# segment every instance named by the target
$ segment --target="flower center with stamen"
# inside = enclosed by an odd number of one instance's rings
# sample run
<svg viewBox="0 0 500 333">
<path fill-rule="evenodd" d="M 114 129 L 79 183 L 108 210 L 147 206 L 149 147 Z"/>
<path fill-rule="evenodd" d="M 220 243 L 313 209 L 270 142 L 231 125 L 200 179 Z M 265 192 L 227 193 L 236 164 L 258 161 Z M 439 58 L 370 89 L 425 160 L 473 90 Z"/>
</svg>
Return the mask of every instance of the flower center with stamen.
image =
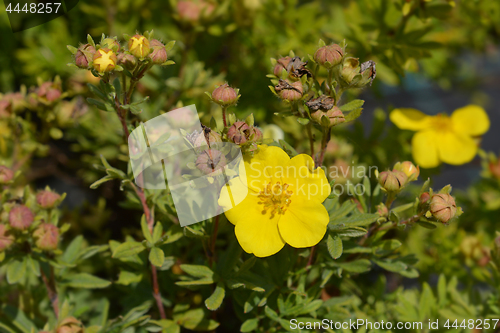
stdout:
<svg viewBox="0 0 500 333">
<path fill-rule="evenodd" d="M 452 131 L 453 129 L 453 124 L 450 117 L 448 115 L 444 114 L 438 114 L 437 116 L 433 117 L 432 122 L 432 127 L 439 131 Z"/>
<path fill-rule="evenodd" d="M 264 189 L 260 191 L 258 197 L 260 200 L 258 204 L 263 205 L 262 215 L 266 215 L 269 211 L 272 219 L 276 214 L 282 215 L 286 212 L 291 202 L 291 197 L 293 193 L 289 188 L 290 185 L 285 183 L 282 186 L 281 182 L 277 182 L 273 185 L 270 181 L 270 183 L 266 185 Z"/>
</svg>

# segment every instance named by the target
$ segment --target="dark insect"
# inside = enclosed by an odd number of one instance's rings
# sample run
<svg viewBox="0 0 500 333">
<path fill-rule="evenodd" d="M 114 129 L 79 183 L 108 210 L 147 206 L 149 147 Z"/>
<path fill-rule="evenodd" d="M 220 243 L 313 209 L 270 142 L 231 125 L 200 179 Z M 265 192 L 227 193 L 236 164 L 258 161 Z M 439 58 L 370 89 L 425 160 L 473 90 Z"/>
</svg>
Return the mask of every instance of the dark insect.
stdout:
<svg viewBox="0 0 500 333">
<path fill-rule="evenodd" d="M 329 96 L 323 95 L 319 96 L 319 97 L 312 99 L 305 103 L 310 110 L 312 111 L 316 111 L 320 110 L 327 111 L 333 108 L 335 102 L 333 98 Z"/>
<path fill-rule="evenodd" d="M 372 83 L 376 76 L 376 64 L 374 61 L 370 60 L 361 64 L 360 69 L 360 74 L 364 75 L 364 72 L 368 70 L 370 75 L 369 74 L 370 82 L 370 87 Z"/>
<path fill-rule="evenodd" d="M 274 88 L 277 93 L 283 90 L 284 90 L 288 89 L 297 91 L 302 94 L 302 92 L 301 91 L 294 87 L 284 80 L 283 79 L 279 79 L 279 83 Z"/>
<path fill-rule="evenodd" d="M 306 76 L 311 78 L 312 74 L 305 66 L 306 66 L 308 62 L 304 62 L 298 57 L 293 57 L 289 62 L 286 68 L 287 72 L 294 77 L 299 78 L 300 78 L 304 75 L 308 75 Z"/>
</svg>

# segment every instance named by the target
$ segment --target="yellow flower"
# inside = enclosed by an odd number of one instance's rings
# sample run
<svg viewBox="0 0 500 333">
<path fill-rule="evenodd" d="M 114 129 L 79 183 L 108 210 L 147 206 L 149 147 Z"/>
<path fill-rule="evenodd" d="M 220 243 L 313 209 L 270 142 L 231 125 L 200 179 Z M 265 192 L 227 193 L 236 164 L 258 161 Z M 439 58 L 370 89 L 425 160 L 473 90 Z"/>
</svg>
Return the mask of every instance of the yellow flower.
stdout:
<svg viewBox="0 0 500 333">
<path fill-rule="evenodd" d="M 390 117 L 391 121 L 401 129 L 417 131 L 412 140 L 412 152 L 415 162 L 424 168 L 432 168 L 437 166 L 442 162 L 454 165 L 460 165 L 469 162 L 473 159 L 477 152 L 478 147 L 474 137 L 479 136 L 488 131 L 490 124 L 488 116 L 483 108 L 475 105 L 468 105 L 454 111 L 451 116 L 445 114 L 441 114 L 434 116 L 429 116 L 415 109 L 396 109 L 391 112 Z"/>
<path fill-rule="evenodd" d="M 93 58 L 93 65 L 94 69 L 98 71 L 101 74 L 111 71 L 115 69 L 117 59 L 116 55 L 112 50 L 105 48 L 96 51 Z"/>
<path fill-rule="evenodd" d="M 145 57 L 149 54 L 151 49 L 149 40 L 143 36 L 141 35 L 135 35 L 129 39 L 128 44 L 129 52 L 136 57 L 141 59 Z"/>
<path fill-rule="evenodd" d="M 222 188 L 219 200 L 219 205 L 224 208 L 226 216 L 231 223 L 235 225 L 235 233 L 241 247 L 248 253 L 252 253 L 258 257 L 264 257 L 272 255 L 281 250 L 286 243 L 297 248 L 310 247 L 316 245 L 325 235 L 330 216 L 322 203 L 330 193 L 330 187 L 323 170 L 319 168 L 315 169 L 313 160 L 310 156 L 303 154 L 291 158 L 280 148 L 273 146 L 260 145 L 258 151 L 250 158 L 240 165 L 240 177 L 232 180 Z M 246 195 L 241 203 L 233 208 L 234 197 L 240 197 Z"/>
</svg>

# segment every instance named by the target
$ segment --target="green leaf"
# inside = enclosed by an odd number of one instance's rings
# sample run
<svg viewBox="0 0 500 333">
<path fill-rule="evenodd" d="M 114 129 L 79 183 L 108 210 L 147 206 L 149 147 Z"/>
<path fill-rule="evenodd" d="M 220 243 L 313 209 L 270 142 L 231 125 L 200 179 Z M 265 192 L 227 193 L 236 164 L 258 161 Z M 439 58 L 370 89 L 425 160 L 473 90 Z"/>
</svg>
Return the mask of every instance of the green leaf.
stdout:
<svg viewBox="0 0 500 333">
<path fill-rule="evenodd" d="M 397 273 L 405 270 L 409 267 L 406 264 L 400 261 L 392 261 L 388 260 L 384 261 L 380 260 L 374 260 L 375 263 L 382 268 L 388 271 L 394 272 Z"/>
<path fill-rule="evenodd" d="M 157 247 L 153 247 L 150 252 L 149 255 L 149 260 L 154 266 L 158 267 L 162 267 L 165 257 L 164 253 L 161 249 Z"/>
<path fill-rule="evenodd" d="M 75 288 L 95 289 L 99 289 L 108 287 L 111 283 L 111 282 L 89 274 L 87 273 L 79 273 L 75 274 L 68 275 L 63 278 L 62 284 Z"/>
<path fill-rule="evenodd" d="M 116 77 L 113 81 L 113 87 L 114 85 L 116 95 L 118 99 L 120 98 L 121 94 L 121 85 L 119 77 Z"/>
<path fill-rule="evenodd" d="M 334 232 L 338 235 L 342 237 L 357 237 L 365 235 L 367 232 L 367 230 L 363 228 L 359 227 L 353 227 L 351 228 L 343 229 L 336 231 L 338 230 L 334 230 Z"/>
<path fill-rule="evenodd" d="M 196 265 L 182 264 L 184 265 L 180 265 L 180 267 L 183 271 L 192 276 L 201 278 L 204 277 L 213 277 L 214 274 L 212 270 L 206 266 L 202 265 Z"/>
<path fill-rule="evenodd" d="M 145 214 L 143 214 L 141 218 L 141 228 L 143 235 L 148 242 L 152 244 L 154 243 L 152 235 L 149 229 L 149 227 L 145 217 Z"/>
<path fill-rule="evenodd" d="M 426 318 L 430 318 L 431 312 L 434 307 L 436 303 L 433 293 L 427 282 L 424 282 L 423 285 L 418 309 L 420 317 L 420 321 L 424 321 Z"/>
<path fill-rule="evenodd" d="M 92 184 L 90 186 L 91 189 L 95 189 L 97 188 L 102 184 L 113 179 L 113 177 L 112 177 L 108 175 L 105 176 Z"/>
<path fill-rule="evenodd" d="M 352 101 L 341 106 L 340 109 L 342 112 L 346 112 L 351 111 L 358 109 L 362 107 L 365 101 L 364 100 L 356 99 Z"/>
<path fill-rule="evenodd" d="M 268 306 L 266 304 L 265 309 L 265 313 L 267 317 L 274 321 L 278 321 L 280 319 L 277 313 Z"/>
<path fill-rule="evenodd" d="M 240 331 L 244 333 L 247 332 L 252 332 L 256 330 L 258 328 L 259 318 L 254 318 L 246 320 L 242 325 L 241 324 Z"/>
<path fill-rule="evenodd" d="M 108 99 L 104 92 L 102 91 L 96 86 L 90 83 L 87 84 L 87 85 L 89 89 L 94 94 L 103 100 L 107 100 Z M 95 101 L 95 99 L 91 99 L 94 101 Z M 94 103 L 92 102 L 88 101 L 91 103 Z"/>
<path fill-rule="evenodd" d="M 155 226 L 154 226 L 152 238 L 153 238 L 153 243 L 155 244 L 161 240 L 163 232 L 163 227 L 161 223 L 160 222 L 156 222 Z"/>
<path fill-rule="evenodd" d="M 342 263 L 334 262 L 334 266 L 340 267 L 345 270 L 350 272 L 357 273 L 361 273 L 369 271 L 371 268 L 371 264 L 369 260 L 365 259 L 360 259 L 350 262 L 346 262 Z"/>
<path fill-rule="evenodd" d="M 395 239 L 389 239 L 381 242 L 377 245 L 378 246 L 373 247 L 373 253 L 377 255 L 386 255 L 393 252 L 395 250 L 399 248 L 402 244 L 399 240 Z"/>
<path fill-rule="evenodd" d="M 173 40 L 169 42 L 165 45 L 165 48 L 168 53 L 174 46 L 176 42 L 177 41 Z"/>
<path fill-rule="evenodd" d="M 28 260 L 24 259 L 21 261 L 17 260 L 13 260 L 8 264 L 7 269 L 7 282 L 10 284 L 14 284 L 18 282 L 25 276 L 27 268 L 27 261 Z"/>
<path fill-rule="evenodd" d="M 37 332 L 36 327 L 26 314 L 22 310 L 17 308 L 10 305 L 3 305 L 1 308 L 3 316 L 7 318 L 9 323 L 10 323 L 14 326 L 20 331 L 24 333 L 28 333 Z"/>
<path fill-rule="evenodd" d="M 225 291 L 224 286 L 222 283 L 218 283 L 215 289 L 215 290 L 210 297 L 205 300 L 205 304 L 208 310 L 214 311 L 218 309 L 221 305 L 225 296 Z"/>
<path fill-rule="evenodd" d="M 444 307 L 447 302 L 446 280 L 445 276 L 442 273 L 439 277 L 438 282 L 437 288 L 438 298 L 438 305 L 440 308 Z"/>
<path fill-rule="evenodd" d="M 358 118 L 362 113 L 363 108 L 359 108 L 359 109 L 354 110 L 350 112 L 346 115 L 345 116 L 345 122 L 349 122 L 354 120 Z"/>
<path fill-rule="evenodd" d="M 80 236 L 75 237 L 72 241 L 68 246 L 62 256 L 62 260 L 67 263 L 72 264 L 74 264 L 76 261 L 80 252 L 81 247 L 83 243 L 83 236 L 79 235 Z"/>
<path fill-rule="evenodd" d="M 377 214 L 359 214 L 355 215 L 351 215 L 350 217 L 343 219 L 337 219 L 330 222 L 328 226 L 332 230 L 338 230 L 339 227 L 347 227 L 351 228 L 352 227 L 363 226 L 368 225 L 376 221 L 380 216 Z"/>
<path fill-rule="evenodd" d="M 435 229 L 437 228 L 436 224 L 430 222 L 424 221 L 417 221 L 416 224 L 424 228 L 429 229 Z"/>
<path fill-rule="evenodd" d="M 113 252 L 112 257 L 116 259 L 128 257 L 135 255 L 141 252 L 146 249 L 144 245 L 141 243 L 133 241 L 128 241 L 119 245 Z"/>
<path fill-rule="evenodd" d="M 127 286 L 133 283 L 137 283 L 141 281 L 143 277 L 143 273 L 138 273 L 122 270 L 120 272 L 118 280 L 117 279 L 116 284 L 124 285 Z"/>
<path fill-rule="evenodd" d="M 336 234 L 332 236 L 333 235 L 329 234 L 327 240 L 327 245 L 328 251 L 332 258 L 334 259 L 338 259 L 342 254 L 343 247 L 342 246 L 342 241 L 340 237 Z"/>
<path fill-rule="evenodd" d="M 183 286 L 194 286 L 205 285 L 209 285 L 214 283 L 214 280 L 211 278 L 208 277 L 197 280 L 187 281 L 181 281 L 175 282 L 176 285 Z"/>
<path fill-rule="evenodd" d="M 300 124 L 305 125 L 307 125 L 310 121 L 309 119 L 305 118 L 297 118 L 297 120 Z"/>
<path fill-rule="evenodd" d="M 339 219 L 347 215 L 351 212 L 356 208 L 356 203 L 353 202 L 349 200 L 342 203 L 342 204 L 339 209 L 333 210 L 330 214 L 330 220 L 331 222 Z"/>
<path fill-rule="evenodd" d="M 298 155 L 297 151 L 289 144 L 285 141 L 280 139 L 279 142 L 280 145 L 290 157 L 294 157 L 294 156 Z"/>
</svg>

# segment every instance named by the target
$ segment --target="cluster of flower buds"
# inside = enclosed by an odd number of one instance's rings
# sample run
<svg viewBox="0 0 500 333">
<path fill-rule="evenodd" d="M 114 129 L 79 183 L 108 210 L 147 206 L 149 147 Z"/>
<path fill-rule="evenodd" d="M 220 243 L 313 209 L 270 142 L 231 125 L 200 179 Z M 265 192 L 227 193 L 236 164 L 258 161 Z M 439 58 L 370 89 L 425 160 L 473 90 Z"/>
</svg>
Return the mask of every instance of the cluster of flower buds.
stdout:
<svg viewBox="0 0 500 333">
<path fill-rule="evenodd" d="M 0 94 L 0 119 L 5 118 L 18 111 L 24 108 L 26 104 L 25 99 L 25 92 L 13 92 L 5 94 L 4 95 Z"/>
<path fill-rule="evenodd" d="M 274 68 L 271 76 L 274 86 L 270 86 L 271 91 L 281 99 L 286 102 L 293 103 L 302 99 L 305 93 L 304 84 L 306 83 L 307 79 L 312 77 L 312 74 L 306 66 L 308 62 L 303 60 L 292 52 L 291 51 L 289 56 L 283 57 L 277 59 L 271 58 Z"/>
<path fill-rule="evenodd" d="M 242 146 L 250 144 L 253 145 L 258 143 L 262 141 L 263 135 L 261 130 L 253 125 L 253 121 L 245 121 L 237 120 L 230 126 L 227 132 L 227 139 L 231 142 L 236 144 Z M 253 115 L 249 116 L 253 119 Z"/>
<path fill-rule="evenodd" d="M 41 105 L 52 105 L 67 96 L 67 93 L 63 93 L 62 88 L 62 82 L 59 76 L 56 76 L 53 81 L 43 81 L 40 79 L 38 79 L 38 86 L 30 88 L 30 91 L 27 96 L 27 104 L 31 109 L 35 109 Z"/>
<path fill-rule="evenodd" d="M 418 210 L 425 213 L 425 217 L 430 220 L 438 221 L 444 223 L 448 223 L 452 219 L 461 215 L 462 213 L 462 209 L 456 205 L 455 199 L 450 194 L 451 190 L 451 186 L 448 185 L 435 194 L 431 188 L 428 192 L 424 192 L 420 195 L 419 202 L 419 206 Z"/>
<path fill-rule="evenodd" d="M 124 68 L 130 71 L 135 69 L 139 65 L 168 65 L 174 63 L 168 60 L 168 53 L 175 43 L 174 40 L 166 45 L 159 40 L 153 38 L 153 31 L 142 34 L 144 35 L 137 34 L 133 36 L 123 35 L 127 41 L 127 46 L 125 50 L 116 37 L 106 37 L 103 35 L 99 44 L 95 44 L 94 40 L 89 35 L 87 39 L 88 43 L 80 45 L 78 48 L 68 45 L 68 49 L 74 54 L 74 64 L 69 64 L 84 69 L 91 70 L 95 76 L 101 76 L 114 71 L 122 71 Z"/>
<path fill-rule="evenodd" d="M 317 123 L 326 128 L 329 128 L 342 123 L 345 122 L 345 118 L 343 112 L 335 105 L 335 101 L 332 97 L 324 95 L 320 95 L 322 96 L 312 99 L 305 103 L 309 109 L 311 113 L 311 118 Z"/>
<path fill-rule="evenodd" d="M 409 161 L 395 163 L 393 171 L 387 171 L 381 172 L 378 176 L 378 180 L 381 187 L 385 192 L 392 193 L 399 193 L 409 182 L 416 181 L 420 173 L 419 167 L 414 165 L 413 163 Z"/>
</svg>

